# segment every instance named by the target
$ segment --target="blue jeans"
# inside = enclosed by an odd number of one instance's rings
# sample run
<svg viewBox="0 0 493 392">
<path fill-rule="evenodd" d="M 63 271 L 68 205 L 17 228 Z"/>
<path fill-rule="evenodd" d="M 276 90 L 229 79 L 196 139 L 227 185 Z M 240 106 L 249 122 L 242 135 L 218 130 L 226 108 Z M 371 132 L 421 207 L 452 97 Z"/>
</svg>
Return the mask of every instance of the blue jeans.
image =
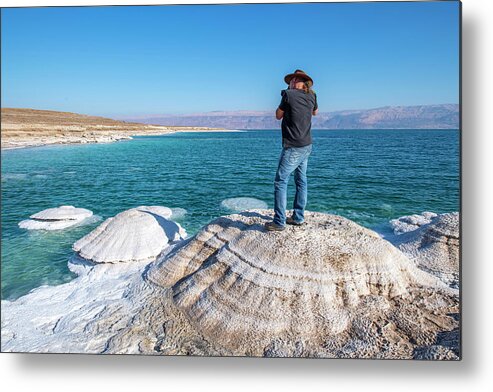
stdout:
<svg viewBox="0 0 493 392">
<path fill-rule="evenodd" d="M 290 175 L 294 172 L 294 177 L 296 188 L 296 192 L 293 207 L 293 214 L 292 218 L 299 223 L 304 222 L 304 211 L 307 200 L 307 179 L 306 175 L 308 158 L 312 150 L 312 144 L 302 147 L 295 147 L 283 148 L 280 158 L 274 184 L 275 192 L 274 191 L 275 204 L 274 208 L 275 214 L 273 222 L 278 225 L 284 226 L 286 221 L 287 187 Z"/>
</svg>

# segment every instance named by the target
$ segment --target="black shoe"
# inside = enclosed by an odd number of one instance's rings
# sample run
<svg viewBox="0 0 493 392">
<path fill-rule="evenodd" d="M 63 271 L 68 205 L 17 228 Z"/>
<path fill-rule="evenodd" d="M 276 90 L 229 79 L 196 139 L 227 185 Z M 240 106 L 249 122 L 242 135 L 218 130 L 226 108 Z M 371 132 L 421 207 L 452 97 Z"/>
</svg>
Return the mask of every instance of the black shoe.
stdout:
<svg viewBox="0 0 493 392">
<path fill-rule="evenodd" d="M 291 225 L 300 226 L 304 225 L 306 223 L 304 222 L 296 222 L 292 217 L 288 217 L 286 220 L 286 223 Z"/>
<path fill-rule="evenodd" d="M 273 222 L 269 222 L 265 224 L 265 226 L 266 230 L 271 231 L 281 231 L 285 230 L 285 227 L 277 224 Z"/>
</svg>

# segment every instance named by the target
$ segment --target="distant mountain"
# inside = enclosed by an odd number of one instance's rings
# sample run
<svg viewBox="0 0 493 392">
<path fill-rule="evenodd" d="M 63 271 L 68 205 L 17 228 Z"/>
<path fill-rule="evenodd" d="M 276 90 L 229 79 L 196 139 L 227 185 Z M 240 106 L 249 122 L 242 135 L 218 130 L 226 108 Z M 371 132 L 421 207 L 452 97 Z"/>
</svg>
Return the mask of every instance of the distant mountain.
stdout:
<svg viewBox="0 0 493 392">
<path fill-rule="evenodd" d="M 389 106 L 372 109 L 360 110 L 349 110 L 320 113 L 312 118 L 312 128 L 317 129 L 451 129 L 459 129 L 459 104 L 438 104 L 436 105 L 404 106 Z M 274 111 L 215 111 L 204 113 L 197 113 L 181 115 L 159 115 L 142 118 L 125 119 L 131 121 L 137 121 L 151 124 L 173 126 L 198 126 L 233 129 L 275 129 L 280 127 L 280 122 L 274 118 Z"/>
</svg>

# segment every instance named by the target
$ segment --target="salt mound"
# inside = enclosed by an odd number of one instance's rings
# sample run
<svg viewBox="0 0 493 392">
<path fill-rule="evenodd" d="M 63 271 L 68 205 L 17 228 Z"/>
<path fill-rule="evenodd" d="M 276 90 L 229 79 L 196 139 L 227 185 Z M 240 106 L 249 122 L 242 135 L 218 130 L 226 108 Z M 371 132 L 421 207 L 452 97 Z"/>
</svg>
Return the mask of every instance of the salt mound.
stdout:
<svg viewBox="0 0 493 392">
<path fill-rule="evenodd" d="M 171 209 L 167 207 L 159 206 L 140 206 L 135 208 L 136 209 L 140 211 L 146 211 L 158 215 L 167 219 L 171 217 L 173 213 Z"/>
<path fill-rule="evenodd" d="M 438 277 L 445 283 L 457 288 L 459 284 L 459 212 L 442 214 L 432 219 L 430 223 L 423 225 L 417 229 L 398 236 L 392 242 L 422 269 Z"/>
<path fill-rule="evenodd" d="M 37 213 L 30 216 L 31 219 L 20 221 L 18 227 L 30 230 L 58 230 L 70 227 L 79 224 L 86 219 L 93 215 L 92 211 L 81 208 L 76 208 L 72 206 L 64 206 L 66 205 L 55 208 L 50 208 Z"/>
<path fill-rule="evenodd" d="M 395 234 L 401 234 L 415 230 L 421 226 L 430 223 L 432 219 L 438 215 L 435 213 L 426 211 L 421 214 L 422 215 L 416 214 L 401 217 L 397 219 L 394 219 L 389 222 Z"/>
<path fill-rule="evenodd" d="M 458 312 L 458 293 L 431 275 L 418 269 L 404 254 L 373 232 L 347 219 L 334 215 L 306 212 L 307 224 L 301 227 L 289 227 L 281 232 L 266 232 L 264 223 L 272 220 L 272 210 L 257 210 L 218 218 L 205 227 L 195 236 L 155 262 L 148 271 L 147 280 L 162 288 L 172 287 L 174 304 L 183 312 L 194 327 L 210 343 L 227 350 L 233 355 L 274 356 L 312 356 L 366 358 L 412 358 L 415 349 L 435 345 L 439 332 L 455 329 L 459 323 L 448 314 Z"/>
<path fill-rule="evenodd" d="M 265 209 L 269 206 L 263 201 L 255 198 L 245 197 L 239 197 L 237 198 L 232 198 L 226 199 L 221 202 L 221 207 L 235 212 L 239 212 L 252 209 Z"/>
<path fill-rule="evenodd" d="M 168 219 L 172 213 L 169 208 L 157 206 L 141 206 L 121 212 L 112 218 L 106 219 L 102 224 L 74 244 L 73 248 L 82 257 L 97 263 L 110 263 L 147 260 L 152 260 L 165 248 L 171 243 L 186 238 L 186 232 L 180 225 Z"/>
<path fill-rule="evenodd" d="M 55 208 L 47 209 L 37 213 L 30 216 L 30 218 L 34 219 L 45 220 L 78 220 L 83 219 L 92 215 L 91 211 L 81 208 L 76 208 L 72 206 L 62 206 Z"/>
</svg>

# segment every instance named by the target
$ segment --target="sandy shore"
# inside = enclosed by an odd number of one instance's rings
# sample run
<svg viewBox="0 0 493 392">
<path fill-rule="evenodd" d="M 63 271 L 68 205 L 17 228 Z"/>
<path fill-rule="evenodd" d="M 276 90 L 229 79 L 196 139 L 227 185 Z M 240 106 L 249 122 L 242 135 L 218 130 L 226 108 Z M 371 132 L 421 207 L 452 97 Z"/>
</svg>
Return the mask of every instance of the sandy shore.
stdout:
<svg viewBox="0 0 493 392">
<path fill-rule="evenodd" d="M 1 108 L 1 149 L 4 150 L 48 145 L 69 144 L 106 143 L 130 139 L 134 136 L 169 134 L 179 132 L 233 132 L 236 130 L 229 130 L 221 128 L 199 127 L 182 127 L 153 125 L 120 121 L 105 118 L 65 112 L 48 111 L 44 110 Z"/>
</svg>

